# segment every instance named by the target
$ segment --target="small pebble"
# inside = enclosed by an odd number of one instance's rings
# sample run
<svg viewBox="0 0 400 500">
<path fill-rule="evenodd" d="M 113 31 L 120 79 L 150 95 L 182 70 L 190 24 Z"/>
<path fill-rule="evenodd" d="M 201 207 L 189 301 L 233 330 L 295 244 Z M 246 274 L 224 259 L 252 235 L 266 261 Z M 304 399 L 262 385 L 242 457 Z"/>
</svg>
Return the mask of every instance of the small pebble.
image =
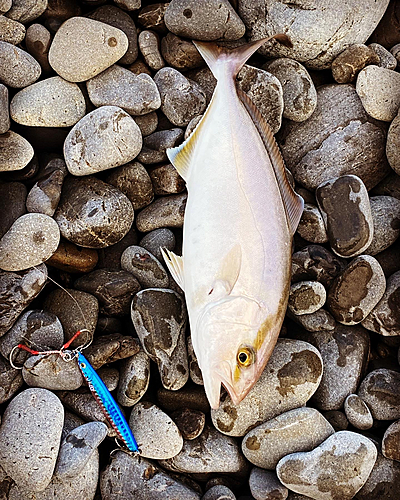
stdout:
<svg viewBox="0 0 400 500">
<path fill-rule="evenodd" d="M 182 227 L 187 199 L 187 194 L 183 193 L 159 198 L 139 213 L 136 219 L 136 225 L 139 231 L 144 232 L 148 232 L 159 228 L 168 227 Z"/>
<path fill-rule="evenodd" d="M 367 254 L 372 255 L 378 254 L 390 246 L 396 241 L 400 234 L 400 200 L 390 196 L 374 196 L 370 198 L 370 203 L 374 229 L 372 242 L 366 251 Z"/>
<path fill-rule="evenodd" d="M 135 10 L 140 8 L 141 4 L 141 0 L 114 0 L 117 5 L 123 9 L 130 11 Z"/>
<path fill-rule="evenodd" d="M 211 410 L 205 393 L 204 388 L 198 386 L 190 387 L 187 386 L 177 391 L 170 391 L 161 386 L 157 393 L 157 398 L 159 406 L 167 411 L 175 411 L 184 408 L 188 408 L 201 411 L 207 413 Z"/>
<path fill-rule="evenodd" d="M 139 246 L 145 249 L 157 258 L 161 262 L 163 262 L 163 257 L 161 253 L 161 248 L 165 248 L 171 251 L 173 251 L 175 247 L 175 237 L 174 233 L 170 230 L 166 228 L 160 228 L 150 232 L 145 235 L 139 242 Z"/>
<path fill-rule="evenodd" d="M 374 51 L 377 55 L 379 59 L 379 62 L 374 64 L 380 67 L 392 70 L 395 70 L 397 65 L 397 60 L 386 48 L 381 45 L 377 43 L 371 43 L 368 47 Z"/>
<path fill-rule="evenodd" d="M 384 368 L 371 371 L 361 383 L 357 393 L 368 406 L 374 419 L 381 420 L 394 420 L 400 418 L 400 402 L 398 395 L 400 388 L 400 373 L 395 371 Z"/>
<path fill-rule="evenodd" d="M 325 411 L 324 416 L 332 426 L 336 432 L 340 431 L 345 430 L 349 427 L 349 422 L 344 412 L 336 410 L 330 410 L 326 412 Z"/>
<path fill-rule="evenodd" d="M 133 116 L 134 120 L 139 127 L 143 137 L 145 137 L 151 134 L 156 131 L 158 124 L 158 116 L 156 112 L 152 112 L 145 115 L 137 116 Z"/>
<path fill-rule="evenodd" d="M 390 165 L 395 172 L 400 176 L 400 113 L 397 114 L 390 125 L 387 136 L 386 151 L 387 158 Z"/>
<path fill-rule="evenodd" d="M 199 410 L 195 410 L 187 408 L 181 408 L 183 409 L 175 411 L 170 415 L 178 427 L 182 435 L 185 440 L 192 440 L 197 438 L 203 432 L 205 424 L 206 418 L 205 414 Z"/>
<path fill-rule="evenodd" d="M 98 260 L 98 255 L 96 250 L 78 247 L 72 243 L 62 240 L 59 245 L 55 253 L 46 261 L 48 265 L 66 272 L 73 273 L 83 273 L 92 271 L 96 267 Z"/>
<path fill-rule="evenodd" d="M 347 83 L 354 82 L 358 73 L 366 66 L 370 64 L 379 64 L 380 60 L 377 54 L 369 47 L 363 44 L 356 44 L 350 46 L 338 55 L 332 62 L 332 70 L 333 78 L 339 83 Z"/>
<path fill-rule="evenodd" d="M 166 150 L 168 148 L 173 148 L 181 143 L 183 136 L 183 131 L 179 128 L 172 128 L 174 129 L 157 131 L 144 138 L 143 143 L 143 147 L 137 159 L 145 164 L 150 164 L 159 163 L 164 161 L 168 161 Z"/>
<path fill-rule="evenodd" d="M 390 459 L 385 458 L 382 454 L 378 452 L 378 456 L 371 473 L 368 478 L 365 484 L 357 494 L 357 500 L 377 500 L 381 499 L 388 500 L 398 500 L 398 493 L 400 490 L 400 463 Z"/>
<path fill-rule="evenodd" d="M 27 166 L 34 156 L 34 151 L 30 143 L 20 135 L 10 130 L 9 130 L 0 136 L 0 172 L 20 170 Z"/>
<path fill-rule="evenodd" d="M 41 68 L 38 62 L 28 53 L 12 44 L 6 42 L 0 41 L 0 81 L 6 85 L 13 88 L 21 88 L 33 84 L 40 76 L 41 72 Z"/>
<path fill-rule="evenodd" d="M 358 395 L 354 394 L 350 394 L 346 399 L 344 403 L 344 409 L 348 420 L 352 425 L 358 429 L 365 430 L 370 429 L 373 424 L 373 419 L 370 410 L 366 404 Z"/>
<path fill-rule="evenodd" d="M 18 21 L 22 23 L 28 23 L 34 20 L 44 13 L 48 5 L 48 0 L 13 0 L 11 9 L 7 13 L 7 17 Z"/>
<path fill-rule="evenodd" d="M 140 352 L 140 344 L 137 338 L 133 337 L 130 335 L 125 336 L 119 333 L 113 333 L 106 335 L 96 336 L 90 346 L 85 351 L 85 356 L 96 371 L 105 364 L 132 357 Z"/>
<path fill-rule="evenodd" d="M 183 39 L 170 32 L 161 40 L 161 54 L 168 65 L 180 70 L 186 70 L 195 68 L 204 65 L 204 60 L 192 42 Z"/>
<path fill-rule="evenodd" d="M 167 31 L 164 20 L 164 15 L 169 3 L 155 3 L 143 7 L 140 11 L 138 15 L 138 22 L 145 28 L 152 29 L 163 34 L 165 34 Z"/>
<path fill-rule="evenodd" d="M 319 245 L 309 245 L 294 253 L 292 257 L 292 282 L 311 280 L 318 281 L 328 288 L 329 288 L 334 280 L 342 271 L 345 267 L 345 261 L 331 252 L 327 249 Z"/>
<path fill-rule="evenodd" d="M 326 292 L 324 287 L 321 283 L 314 281 L 302 281 L 291 285 L 288 304 L 290 311 L 296 315 L 310 314 L 318 310 L 324 305 L 326 298 Z"/>
<path fill-rule="evenodd" d="M 328 237 L 325 226 L 322 214 L 318 207 L 312 204 L 305 203 L 303 213 L 298 226 L 297 231 L 300 236 L 307 241 L 313 243 L 328 243 Z"/>
<path fill-rule="evenodd" d="M 14 45 L 18 45 L 24 40 L 26 32 L 25 26 L 19 22 L 4 16 L 0 15 L 0 41 L 8 42 Z"/>
<path fill-rule="evenodd" d="M 202 498 L 202 500 L 236 500 L 236 496 L 234 494 L 227 486 L 221 485 L 215 485 L 206 491 L 206 492 Z"/>
<path fill-rule="evenodd" d="M 150 253 L 141 247 L 137 246 L 129 246 L 123 253 L 121 257 L 121 268 L 134 275 L 144 289 L 153 287 L 158 288 L 164 288 L 168 286 L 169 280 L 166 270 L 160 262 Z"/>
<path fill-rule="evenodd" d="M 300 325 L 306 330 L 310 332 L 317 332 L 327 330 L 332 330 L 336 327 L 336 322 L 332 315 L 324 309 L 322 308 L 311 314 L 305 314 L 300 316 L 292 314 L 288 309 L 287 314 L 289 318 L 293 320 Z"/>
<path fill-rule="evenodd" d="M 0 83 L 0 135 L 4 134 L 8 131 L 10 127 L 9 104 L 9 95 L 8 88 L 4 85 Z"/>
<path fill-rule="evenodd" d="M 277 477 L 275 472 L 264 470 L 256 467 L 251 470 L 249 480 L 249 484 L 252 495 L 256 500 L 286 500 L 289 492 L 287 488 L 283 486 Z"/>
<path fill-rule="evenodd" d="M 120 378 L 118 386 L 117 399 L 120 404 L 124 406 L 133 406 L 137 404 L 148 389 L 150 378 L 150 360 L 146 353 L 141 349 L 134 355 L 122 361 L 120 371 Z"/>
<path fill-rule="evenodd" d="M 40 64 L 43 73 L 48 74 L 53 72 L 48 60 L 48 54 L 52 40 L 51 35 L 47 28 L 40 24 L 33 24 L 28 27 L 26 33 L 25 42 L 27 50 Z"/>
<path fill-rule="evenodd" d="M 400 461 L 400 421 L 398 420 L 392 423 L 386 430 L 382 440 L 382 453 L 386 458 L 398 461 Z"/>
<path fill-rule="evenodd" d="M 141 52 L 146 63 L 152 70 L 157 71 L 164 67 L 165 63 L 162 57 L 160 49 L 160 41 L 158 35 L 152 31 L 148 30 L 143 30 L 139 35 L 138 40 L 138 44 Z"/>
</svg>

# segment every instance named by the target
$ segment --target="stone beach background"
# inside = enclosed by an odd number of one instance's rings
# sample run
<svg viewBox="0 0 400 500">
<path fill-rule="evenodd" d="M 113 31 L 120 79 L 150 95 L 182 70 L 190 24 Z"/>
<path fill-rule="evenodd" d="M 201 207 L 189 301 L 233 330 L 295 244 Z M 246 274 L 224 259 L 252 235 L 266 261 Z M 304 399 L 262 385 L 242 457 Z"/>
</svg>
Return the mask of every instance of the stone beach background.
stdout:
<svg viewBox="0 0 400 500">
<path fill-rule="evenodd" d="M 400 496 L 400 135 L 400 2 L 392 0 L 175 0 L 165 4 L 142 0 L 0 0 L 0 500 L 80 499 L 136 500 L 303 500 L 398 500 Z M 167 159 L 165 149 L 180 144 L 194 129 L 212 96 L 215 80 L 191 40 L 216 40 L 231 47 L 280 32 L 290 35 L 292 50 L 270 41 L 240 71 L 236 84 L 253 100 L 274 131 L 295 189 L 305 199 L 305 209 L 293 245 L 292 284 L 287 314 L 278 343 L 259 381 L 242 403 L 235 407 L 225 392 L 219 409 L 210 411 L 191 341 L 183 293 L 170 276 L 159 249 L 165 247 L 180 255 L 186 196 L 185 183 Z M 42 356 L 18 352 L 14 361 L 24 368 L 16 371 L 9 363 L 10 350 L 21 341 L 39 350 L 57 349 L 82 327 L 88 329 L 94 340 L 84 353 L 122 407 L 142 451 L 140 458 L 116 450 L 115 437 L 74 362 L 66 363 L 58 355 Z M 84 332 L 75 347 L 89 339 Z"/>
</svg>

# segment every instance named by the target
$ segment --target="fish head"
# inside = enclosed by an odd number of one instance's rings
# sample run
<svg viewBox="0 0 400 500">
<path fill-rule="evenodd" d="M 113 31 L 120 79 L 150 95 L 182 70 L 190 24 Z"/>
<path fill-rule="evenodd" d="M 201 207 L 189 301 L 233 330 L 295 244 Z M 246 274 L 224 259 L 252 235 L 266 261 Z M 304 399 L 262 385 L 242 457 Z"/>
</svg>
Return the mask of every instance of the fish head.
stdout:
<svg viewBox="0 0 400 500">
<path fill-rule="evenodd" d="M 275 345 L 281 324 L 266 313 L 265 308 L 253 299 L 241 296 L 231 296 L 207 305 L 197 321 L 197 341 L 192 340 L 202 374 L 206 393 L 212 408 L 216 409 L 219 405 L 221 384 L 225 387 L 235 405 L 239 404 L 249 392 L 262 373 Z"/>
</svg>

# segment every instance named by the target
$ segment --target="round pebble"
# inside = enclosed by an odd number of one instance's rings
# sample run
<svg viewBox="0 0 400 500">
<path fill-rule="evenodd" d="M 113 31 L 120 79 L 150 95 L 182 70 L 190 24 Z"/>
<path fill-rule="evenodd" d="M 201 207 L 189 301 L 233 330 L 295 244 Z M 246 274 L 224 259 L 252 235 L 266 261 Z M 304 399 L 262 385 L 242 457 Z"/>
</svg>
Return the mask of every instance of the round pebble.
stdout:
<svg viewBox="0 0 400 500">
<path fill-rule="evenodd" d="M 387 136 L 386 151 L 387 158 L 390 165 L 395 172 L 400 176 L 400 113 L 397 114 L 390 125 Z"/>
<path fill-rule="evenodd" d="M 249 484 L 252 496 L 257 500 L 286 500 L 289 492 L 287 488 L 281 484 L 281 483 L 274 472 L 264 470 L 256 467 L 251 470 L 249 480 Z"/>
<path fill-rule="evenodd" d="M 140 247 L 144 248 L 153 255 L 161 262 L 163 262 L 163 257 L 161 253 L 161 248 L 165 248 L 171 251 L 173 251 L 175 247 L 175 237 L 174 233 L 170 230 L 166 228 L 162 228 L 154 230 L 148 233 L 141 239 L 139 243 Z"/>
<path fill-rule="evenodd" d="M 309 242 L 314 243 L 324 243 L 328 242 L 328 237 L 325 226 L 323 218 L 321 212 L 315 204 L 305 203 L 303 213 L 301 218 L 297 229 L 297 233 L 304 239 Z"/>
<path fill-rule="evenodd" d="M 400 486 L 400 464 L 393 460 L 385 458 L 382 454 L 378 452 L 378 456 L 371 473 L 368 478 L 365 484 L 357 494 L 357 500 L 369 500 L 374 499 L 397 500 Z"/>
<path fill-rule="evenodd" d="M 215 485 L 206 491 L 205 495 L 202 498 L 202 500 L 236 500 L 236 496 L 234 494 L 227 486 L 221 485 Z"/>
<path fill-rule="evenodd" d="M 0 172 L 20 170 L 27 166 L 34 156 L 34 151 L 30 143 L 20 135 L 10 130 L 0 136 Z"/>
<path fill-rule="evenodd" d="M 18 45 L 24 40 L 26 32 L 25 26 L 19 22 L 13 20 L 1 15 L 0 18 L 0 41 L 8 42 L 14 45 Z"/>
<path fill-rule="evenodd" d="M 18 21 L 22 23 L 28 23 L 34 20 L 44 13 L 44 12 L 48 6 L 48 0 L 13 0 L 11 9 L 7 13 L 7 17 Z"/>
<path fill-rule="evenodd" d="M 333 281 L 342 271 L 345 267 L 345 261 L 334 254 L 325 248 L 319 245 L 309 245 L 294 253 L 292 257 L 292 282 L 311 280 L 318 281 L 329 288 Z"/>
<path fill-rule="evenodd" d="M 290 311 L 296 315 L 310 314 L 318 310 L 324 305 L 326 298 L 326 292 L 324 287 L 321 283 L 314 281 L 303 281 L 291 285 L 288 304 Z"/>
<path fill-rule="evenodd" d="M 141 247 L 137 246 L 129 246 L 123 253 L 121 257 L 121 268 L 134 275 L 135 277 L 144 288 L 149 288 L 153 287 L 158 288 L 164 288 L 169 284 L 169 279 L 166 271 L 160 262 L 150 253 Z"/>
<path fill-rule="evenodd" d="M 387 458 L 394 460 L 400 461 L 400 421 L 398 420 L 391 424 L 386 430 L 382 440 L 382 454 Z"/>
<path fill-rule="evenodd" d="M 372 196 L 370 200 L 371 211 L 374 229 L 372 242 L 365 252 L 370 255 L 376 255 L 383 251 L 394 243 L 400 235 L 400 200 L 390 196 Z"/>
<path fill-rule="evenodd" d="M 0 41 L 0 81 L 6 85 L 13 88 L 21 88 L 33 84 L 40 76 L 41 72 L 41 68 L 38 62 L 29 54 L 23 50 L 7 42 Z"/>
<path fill-rule="evenodd" d="M 357 393 L 360 397 L 368 406 L 374 418 L 378 420 L 392 420 L 400 418 L 400 402 L 398 397 L 398 393 L 400 389 L 400 373 L 395 371 L 384 368 L 371 371 L 361 383 Z"/>
<path fill-rule="evenodd" d="M 167 148 L 172 148 L 178 145 L 182 141 L 183 133 L 180 128 L 172 128 L 174 129 L 157 131 L 144 138 L 143 143 L 143 147 L 137 158 L 145 164 L 150 164 L 159 163 L 163 161 L 168 161 L 166 151 Z"/>
<path fill-rule="evenodd" d="M 192 440 L 197 438 L 201 434 L 204 429 L 206 417 L 204 413 L 200 411 L 187 408 L 183 408 L 172 413 L 171 416 L 173 420 L 176 424 L 185 440 Z"/>
<path fill-rule="evenodd" d="M 48 54 L 52 39 L 49 30 L 44 26 L 40 24 L 33 24 L 28 27 L 26 33 L 25 42 L 27 50 L 39 63 L 44 74 L 48 74 L 52 72 L 52 69 L 48 61 Z"/>
<path fill-rule="evenodd" d="M 146 63 L 152 70 L 157 71 L 165 66 L 165 63 L 162 57 L 160 49 L 160 42 L 159 38 L 157 34 L 149 30 L 144 30 L 139 34 L 138 41 L 139 47 L 144 59 Z"/>
<path fill-rule="evenodd" d="M 158 124 L 158 116 L 156 112 L 152 112 L 145 115 L 134 116 L 135 123 L 138 125 L 143 137 L 145 137 L 151 134 L 156 131 Z"/>
<path fill-rule="evenodd" d="M 125 336 L 119 333 L 112 333 L 107 335 L 96 336 L 91 344 L 85 351 L 85 355 L 95 370 L 96 370 L 106 364 L 132 357 L 140 352 L 140 344 L 137 338 L 133 337 L 130 335 Z M 121 375 L 120 382 L 122 379 Z"/>
<path fill-rule="evenodd" d="M 371 43 L 368 47 L 374 51 L 377 55 L 379 59 L 379 63 L 375 63 L 380 67 L 392 70 L 396 69 L 397 63 L 396 59 L 386 48 L 381 45 L 377 43 Z"/>
<path fill-rule="evenodd" d="M 358 429 L 364 430 L 372 428 L 373 423 L 373 419 L 370 410 L 366 404 L 358 395 L 354 394 L 350 394 L 346 399 L 344 403 L 344 408 L 347 418 L 351 424 Z"/>
<path fill-rule="evenodd" d="M 180 70 L 192 69 L 203 65 L 204 61 L 197 49 L 192 42 L 183 39 L 170 32 L 161 40 L 161 54 L 168 65 Z"/>
<path fill-rule="evenodd" d="M 377 54 L 369 47 L 363 44 L 354 44 L 346 49 L 336 57 L 332 63 L 332 70 L 333 78 L 339 83 L 345 83 L 354 82 L 358 73 L 366 66 L 370 64 L 378 64 L 380 60 Z"/>
<path fill-rule="evenodd" d="M 98 255 L 96 250 L 83 248 L 77 246 L 67 241 L 61 241 L 57 249 L 50 259 L 46 260 L 47 264 L 55 268 L 71 273 L 83 273 L 92 271 L 96 267 L 98 260 Z"/>
<path fill-rule="evenodd" d="M 345 430 L 349 427 L 349 422 L 344 412 L 336 410 L 330 410 L 326 412 L 325 411 L 324 416 L 332 426 L 336 432 L 340 431 Z"/>
<path fill-rule="evenodd" d="M 148 389 L 150 378 L 150 359 L 142 349 L 135 354 L 122 362 L 120 370 L 120 378 L 118 386 L 117 398 L 119 403 L 125 406 L 134 406 L 143 396 Z"/>
<path fill-rule="evenodd" d="M 184 216 L 187 198 L 187 193 L 172 195 L 159 198 L 139 213 L 136 219 L 136 225 L 139 231 L 144 232 L 148 232 L 159 228 L 168 227 L 182 227 L 183 225 Z"/>
</svg>

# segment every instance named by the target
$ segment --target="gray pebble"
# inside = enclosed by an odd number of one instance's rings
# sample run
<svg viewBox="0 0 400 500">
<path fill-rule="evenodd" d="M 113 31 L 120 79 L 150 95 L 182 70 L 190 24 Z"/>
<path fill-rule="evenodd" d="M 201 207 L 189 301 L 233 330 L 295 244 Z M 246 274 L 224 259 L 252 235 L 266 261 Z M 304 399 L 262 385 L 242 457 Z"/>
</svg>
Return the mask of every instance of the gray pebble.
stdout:
<svg viewBox="0 0 400 500">
<path fill-rule="evenodd" d="M 354 325 L 359 323 L 367 317 L 382 298 L 385 292 L 386 284 L 386 280 L 382 269 L 379 263 L 374 257 L 367 255 L 361 255 L 351 261 L 348 265 L 335 280 L 329 290 L 327 298 L 327 304 L 328 308 L 337 321 L 346 325 Z"/>
<path fill-rule="evenodd" d="M 0 357 L 0 405 L 12 398 L 16 392 L 20 389 L 23 384 L 23 380 L 22 376 L 21 371 L 14 368 L 4 359 Z"/>
<path fill-rule="evenodd" d="M 229 397 L 222 401 L 219 408 L 211 412 L 212 420 L 215 427 L 223 433 L 233 436 L 243 436 L 253 427 L 259 423 L 264 422 L 284 412 L 304 405 L 316 390 L 321 380 L 323 368 L 321 356 L 316 348 L 309 343 L 297 340 L 278 339 L 274 351 L 261 376 L 244 400 L 238 405 L 234 405 Z"/>
<path fill-rule="evenodd" d="M 9 95 L 8 88 L 4 85 L 0 83 L 0 135 L 4 134 L 8 131 L 10 127 L 9 104 Z"/>
<path fill-rule="evenodd" d="M 187 72 L 187 77 L 199 84 L 205 93 L 207 105 L 208 105 L 211 99 L 217 83 L 216 79 L 208 67 L 202 67 L 204 68 L 195 69 Z"/>
<path fill-rule="evenodd" d="M 133 116 L 134 120 L 139 127 L 143 137 L 145 137 L 151 134 L 156 131 L 158 124 L 158 116 L 156 112 L 152 112 L 145 115 L 137 116 Z"/>
<path fill-rule="evenodd" d="M 166 150 L 168 148 L 173 148 L 181 143 L 183 136 L 183 131 L 179 128 L 172 128 L 174 129 L 157 131 L 144 138 L 143 143 L 143 147 L 138 156 L 138 160 L 146 164 L 150 164 L 159 163 L 164 161 L 168 161 Z"/>
<path fill-rule="evenodd" d="M 138 41 L 139 47 L 144 59 L 146 63 L 152 70 L 157 71 L 164 67 L 165 63 L 162 57 L 160 49 L 160 41 L 158 36 L 155 32 L 148 30 L 144 30 L 139 34 Z"/>
<path fill-rule="evenodd" d="M 318 310 L 324 305 L 326 298 L 326 292 L 324 287 L 321 283 L 314 281 L 301 281 L 303 282 L 298 282 L 291 285 L 288 304 L 288 307 L 293 314 L 298 315 L 310 314 Z"/>
<path fill-rule="evenodd" d="M 169 280 L 166 270 L 160 262 L 150 253 L 141 247 L 139 246 L 129 246 L 123 253 L 121 257 L 121 268 L 131 273 L 139 282 L 143 288 L 149 288 L 153 287 L 158 288 L 164 288 L 168 286 Z"/>
<path fill-rule="evenodd" d="M 386 151 L 387 158 L 390 165 L 397 175 L 400 175 L 400 113 L 398 113 L 390 125 L 387 136 Z M 389 186 L 392 184 L 390 182 Z M 386 194 L 391 194 L 390 192 Z"/>
<path fill-rule="evenodd" d="M 249 484 L 252 495 L 256 500 L 286 500 L 288 493 L 288 489 L 280 483 L 275 473 L 275 472 L 264 470 L 256 467 L 251 470 L 249 480 Z"/>
<path fill-rule="evenodd" d="M 168 65 L 180 70 L 186 70 L 195 68 L 204 65 L 204 60 L 192 42 L 181 38 L 170 32 L 161 40 L 161 54 Z"/>
<path fill-rule="evenodd" d="M 136 219 L 136 224 L 139 231 L 144 232 L 148 232 L 158 228 L 169 227 L 182 227 L 183 223 L 187 197 L 187 193 L 183 193 L 159 198 L 139 213 Z"/>
<path fill-rule="evenodd" d="M 128 49 L 128 39 L 124 32 L 107 24 L 91 19 L 83 17 L 72 17 L 62 24 L 54 37 L 49 52 L 49 63 L 56 73 L 66 80 L 73 82 L 80 82 L 88 80 L 108 68 L 122 57 Z"/>
<path fill-rule="evenodd" d="M 199 410 L 195 410 L 188 408 L 184 408 L 180 410 L 177 410 L 171 414 L 173 420 L 179 429 L 182 435 L 185 440 L 192 440 L 197 438 L 203 432 L 205 424 L 206 418 L 205 414 Z"/>
<path fill-rule="evenodd" d="M 188 358 L 190 377 L 192 381 L 196 384 L 200 385 L 204 385 L 204 383 L 201 370 L 200 369 L 196 355 L 194 351 L 191 334 L 187 338 L 187 342 Z"/>
<path fill-rule="evenodd" d="M 202 498 L 202 500 L 236 500 L 236 496 L 234 494 L 227 486 L 221 485 L 215 485 L 206 491 L 206 492 Z"/>
<path fill-rule="evenodd" d="M 390 52 L 396 59 L 398 61 L 399 61 L 400 55 L 400 43 L 396 43 L 395 45 L 391 47 Z"/>
<path fill-rule="evenodd" d="M 18 21 L 22 23 L 28 23 L 34 20 L 44 13 L 44 12 L 48 6 L 48 0 L 13 0 L 11 9 L 7 13 L 7 17 Z"/>
<path fill-rule="evenodd" d="M 177 126 L 184 126 L 188 124 L 193 117 L 204 112 L 206 107 L 206 99 L 205 94 L 201 87 L 195 82 L 188 79 L 175 69 L 168 67 L 159 70 L 153 78 L 159 90 L 161 97 L 161 110 L 172 123 Z"/>
<path fill-rule="evenodd" d="M 344 403 L 344 409 L 348 420 L 352 425 L 358 429 L 364 430 L 372 428 L 373 423 L 373 419 L 370 411 L 368 407 L 364 401 L 356 394 L 350 394 L 346 399 Z"/>
<path fill-rule="evenodd" d="M 9 130 L 0 136 L 0 172 L 20 170 L 27 166 L 34 156 L 34 151 L 30 143 L 20 135 L 10 130 Z"/>
<path fill-rule="evenodd" d="M 68 176 L 64 183 L 61 199 L 54 217 L 64 238 L 80 246 L 88 248 L 103 248 L 119 242 L 128 232 L 133 222 L 134 214 L 132 205 L 128 198 L 118 189 L 92 176 L 81 178 Z"/>
<path fill-rule="evenodd" d="M 345 430 L 349 427 L 349 422 L 344 412 L 336 410 L 330 410 L 326 412 L 325 411 L 324 416 L 332 426 L 336 432 L 340 431 Z"/>
<path fill-rule="evenodd" d="M 185 331 L 187 320 L 187 312 L 183 297 L 172 290 L 151 288 L 138 292 L 132 302 L 131 318 L 144 349 L 151 359 L 157 363 L 163 386 L 167 389 L 176 391 L 185 385 L 189 377 L 189 372 L 185 339 Z"/>
<path fill-rule="evenodd" d="M 357 393 L 368 406 L 375 420 L 394 420 L 400 418 L 400 402 L 398 395 L 400 388 L 400 373 L 384 368 L 380 368 L 369 373 L 361 383 Z"/>
<path fill-rule="evenodd" d="M 44 389 L 33 388 L 35 389 L 27 389 L 15 397 L 4 412 L 2 424 L 0 428 L 0 454 L 1 464 L 5 471 L 21 488 L 32 491 L 42 491 L 50 483 L 55 465 L 59 448 L 64 417 L 64 409 L 59 399 L 52 393 Z M 42 436 L 41 440 L 37 436 Z"/>
<path fill-rule="evenodd" d="M 347 83 L 354 82 L 358 73 L 366 66 L 370 64 L 378 64 L 380 60 L 377 54 L 369 47 L 363 44 L 355 44 L 349 46 L 334 59 L 332 63 L 332 74 L 334 79 L 339 83 Z"/>
<path fill-rule="evenodd" d="M 305 203 L 303 212 L 297 229 L 297 233 L 304 239 L 309 242 L 314 243 L 324 243 L 328 242 L 328 237 L 321 212 L 316 205 Z"/>
<path fill-rule="evenodd" d="M 357 500 L 377 500 L 381 499 L 390 500 L 398 500 L 398 493 L 400 490 L 400 463 L 390 459 L 385 458 L 382 454 L 378 452 L 378 456 L 371 473 L 364 485 L 357 494 Z"/>
<path fill-rule="evenodd" d="M 110 392 L 114 391 L 118 386 L 120 375 L 119 370 L 116 368 L 111 367 L 107 366 L 103 366 L 98 370 L 97 371 L 98 374 Z"/>
<path fill-rule="evenodd" d="M 148 233 L 141 239 L 139 243 L 140 247 L 144 248 L 153 255 L 161 262 L 163 262 L 163 257 L 161 253 L 161 248 L 165 248 L 171 251 L 173 251 L 175 247 L 175 237 L 174 233 L 170 230 L 166 228 L 159 228 L 161 229 L 156 229 Z"/>
<path fill-rule="evenodd" d="M 326 419 L 315 408 L 302 407 L 283 413 L 272 419 L 267 421 L 248 432 L 242 442 L 242 450 L 246 458 L 253 464 L 264 469 L 269 469 L 274 470 L 280 459 L 291 453 L 302 451 L 309 451 L 313 449 L 334 433 L 334 429 Z"/>
<path fill-rule="evenodd" d="M 124 406 L 132 406 L 138 403 L 148 389 L 150 377 L 150 360 L 146 353 L 141 349 L 138 353 L 122 361 L 120 369 L 120 378 L 118 386 L 117 399 L 120 404 Z"/>
<path fill-rule="evenodd" d="M 370 198 L 370 203 L 374 229 L 372 242 L 366 251 L 367 254 L 371 255 L 375 255 L 386 249 L 396 241 L 400 234 L 400 200 L 390 196 L 374 196 Z"/>
<path fill-rule="evenodd" d="M 261 67 L 266 70 L 278 78 L 282 86 L 284 105 L 283 116 L 288 119 L 298 122 L 306 121 L 313 113 L 317 104 L 317 93 L 313 82 L 305 67 L 296 60 L 288 58 L 279 58 L 268 62 Z"/>
<path fill-rule="evenodd" d="M 96 371 L 105 364 L 128 358 L 137 354 L 140 350 L 140 344 L 138 339 L 129 335 L 125 336 L 119 333 L 113 333 L 106 335 L 96 336 L 90 346 L 85 351 L 85 356 Z"/>
<path fill-rule="evenodd" d="M 300 316 L 290 313 L 290 311 L 287 312 L 288 316 L 297 323 L 301 325 L 304 329 L 310 332 L 317 332 L 327 330 L 332 330 L 336 327 L 336 322 L 332 315 L 327 311 L 322 308 L 311 314 L 305 314 Z"/>
<path fill-rule="evenodd" d="M 386 430 L 382 440 L 382 453 L 386 458 L 398 461 L 400 461 L 400 420 L 395 421 Z"/>
<path fill-rule="evenodd" d="M 116 4 L 123 9 L 130 11 L 138 9 L 141 7 L 141 0 L 115 0 Z"/>
<path fill-rule="evenodd" d="M 19 22 L 9 18 L 1 15 L 0 18 L 0 41 L 8 42 L 14 45 L 18 45 L 24 40 L 26 32 L 25 26 Z"/>
<path fill-rule="evenodd" d="M 33 24 L 28 27 L 26 34 L 25 41 L 27 50 L 39 63 L 43 71 L 46 75 L 51 73 L 52 69 L 48 61 L 48 54 L 52 39 L 49 30 L 40 24 Z"/>
<path fill-rule="evenodd" d="M 22 373 L 25 383 L 31 387 L 39 387 L 53 391 L 58 390 L 74 390 L 80 387 L 83 383 L 83 378 L 80 370 L 76 362 L 65 362 L 62 357 L 56 354 L 44 355 L 31 356 L 25 361 Z"/>
<path fill-rule="evenodd" d="M 0 238 L 9 230 L 12 225 L 18 218 L 26 213 L 26 206 L 27 190 L 24 184 L 20 182 L 5 182 L 0 185 L 0 198 L 2 201 L 2 205 L 3 209 L 0 213 Z"/>
<path fill-rule="evenodd" d="M 142 146 L 142 136 L 139 128 L 131 116 L 117 106 L 102 106 L 88 114 L 77 123 L 68 134 L 64 144 L 64 155 L 69 172 L 74 175 L 83 176 L 116 167 L 124 164 L 134 159 L 140 151 Z"/>
<path fill-rule="evenodd" d="M 329 288 L 333 281 L 342 271 L 346 265 L 345 261 L 334 254 L 327 249 L 319 245 L 309 245 L 294 253 L 292 257 L 292 281 L 295 282 L 309 280 L 313 280 L 318 281 Z"/>
<path fill-rule="evenodd" d="M 41 68 L 39 64 L 30 54 L 12 44 L 6 42 L 0 41 L 0 81 L 6 85 L 13 88 L 21 88 L 33 84 L 40 76 L 41 72 Z"/>
<path fill-rule="evenodd" d="M 376 63 L 379 67 L 386 68 L 386 69 L 395 70 L 397 65 L 397 61 L 395 57 L 384 47 L 378 43 L 372 43 L 367 46 L 371 49 L 376 53 L 379 58 L 379 63 Z"/>
<path fill-rule="evenodd" d="M 367 438 L 359 434 L 347 431 L 341 431 L 330 437 L 314 450 L 308 453 L 304 452 L 288 455 L 279 462 L 277 468 L 277 475 L 281 482 L 293 491 L 310 496 L 316 499 L 335 499 L 348 500 L 352 499 L 368 478 L 377 457 L 377 450 L 374 444 Z"/>
</svg>

